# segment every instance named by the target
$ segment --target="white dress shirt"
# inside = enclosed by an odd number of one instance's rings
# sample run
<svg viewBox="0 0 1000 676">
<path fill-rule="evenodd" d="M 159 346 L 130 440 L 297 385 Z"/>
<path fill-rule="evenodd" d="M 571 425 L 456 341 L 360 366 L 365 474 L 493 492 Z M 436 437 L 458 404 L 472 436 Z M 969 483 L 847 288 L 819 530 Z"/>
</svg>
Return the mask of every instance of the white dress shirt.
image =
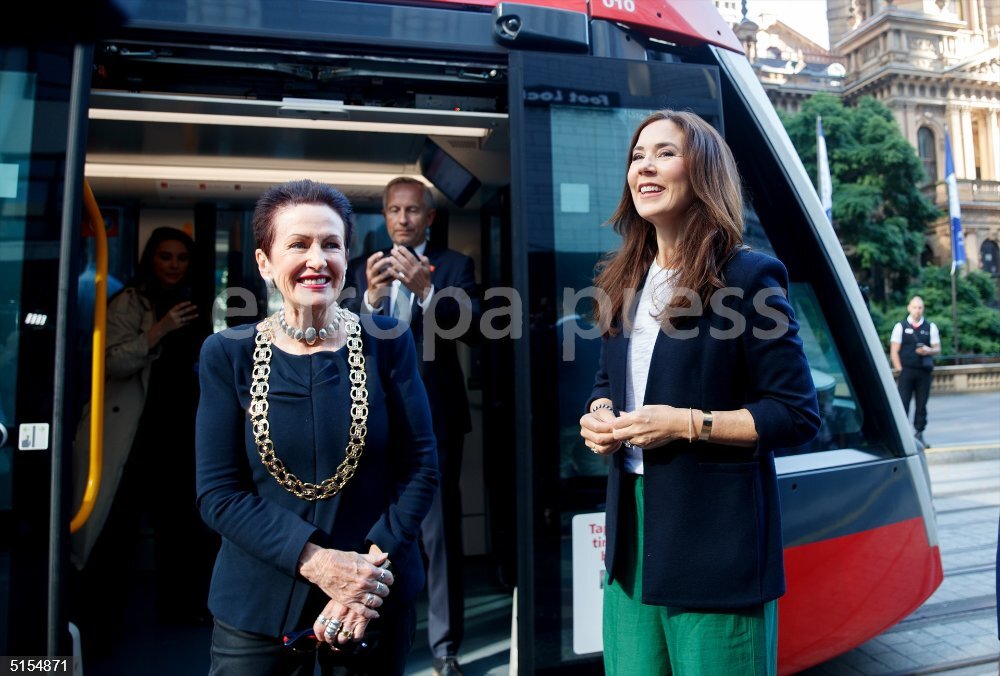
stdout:
<svg viewBox="0 0 1000 676">
<path fill-rule="evenodd" d="M 636 311 L 628 346 L 624 411 L 631 412 L 643 405 L 652 354 L 661 327 L 655 316 L 669 304 L 673 294 L 672 271 L 662 268 L 654 260 L 648 272 Z M 626 472 L 643 475 L 643 449 L 635 445 L 624 447 Z"/>
</svg>

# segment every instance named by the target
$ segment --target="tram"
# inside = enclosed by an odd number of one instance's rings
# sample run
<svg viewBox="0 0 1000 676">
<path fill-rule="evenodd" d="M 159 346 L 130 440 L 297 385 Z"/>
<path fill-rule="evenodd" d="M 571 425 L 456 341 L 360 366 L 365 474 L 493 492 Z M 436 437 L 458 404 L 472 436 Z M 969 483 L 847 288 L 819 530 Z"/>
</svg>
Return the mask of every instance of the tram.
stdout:
<svg viewBox="0 0 1000 676">
<path fill-rule="evenodd" d="M 467 555 L 489 561 L 513 597 L 512 664 L 522 673 L 600 673 L 600 539 L 607 466 L 581 445 L 577 422 L 590 390 L 600 340 L 582 317 L 595 263 L 618 239 L 603 223 L 615 207 L 629 132 L 649 111 L 667 107 L 693 110 L 718 128 L 733 149 L 747 193 L 746 241 L 783 260 L 822 411 L 822 428 L 814 442 L 778 453 L 788 591 L 780 601 L 779 671 L 790 674 L 844 653 L 901 620 L 925 601 L 943 580 L 925 458 L 912 436 L 864 300 L 806 173 L 733 33 L 710 4 L 678 0 L 497 0 L 200 2 L 107 0 L 62 15 L 40 2 L 23 35 L 5 28 L 0 61 L 0 655 L 69 655 L 73 650 L 68 601 L 73 591 L 67 543 L 71 517 L 71 444 L 89 391 L 91 323 L 77 296 L 92 279 L 95 243 L 81 223 L 83 185 L 90 184 L 105 222 L 111 276 L 123 281 L 133 273 L 142 241 L 158 225 L 184 226 L 206 253 L 205 286 L 214 299 L 216 329 L 264 315 L 267 299 L 254 267 L 249 220 L 255 198 L 268 184 L 306 176 L 342 188 L 359 212 L 353 256 L 382 246 L 381 187 L 396 174 L 414 175 L 432 186 L 440 204 L 431 239 L 472 255 L 488 302 L 510 316 L 510 335 L 462 352 L 476 420 L 466 443 L 463 519 Z"/>
</svg>

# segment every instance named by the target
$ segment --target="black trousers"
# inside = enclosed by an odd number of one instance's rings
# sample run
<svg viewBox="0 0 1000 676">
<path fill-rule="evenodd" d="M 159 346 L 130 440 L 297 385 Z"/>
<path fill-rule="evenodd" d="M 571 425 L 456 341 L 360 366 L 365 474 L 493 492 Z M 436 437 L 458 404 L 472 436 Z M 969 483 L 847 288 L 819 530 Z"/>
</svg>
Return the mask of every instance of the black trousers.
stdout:
<svg viewBox="0 0 1000 676">
<path fill-rule="evenodd" d="M 932 371 L 927 369 L 903 367 L 900 373 L 898 381 L 898 390 L 908 417 L 911 399 L 915 397 L 914 430 L 921 433 L 926 427 L 927 417 L 926 407 L 930 391 L 932 379 Z"/>
<path fill-rule="evenodd" d="M 243 631 L 216 619 L 212 638 L 210 676 L 313 676 L 318 665 L 318 673 L 324 676 L 403 676 L 405 669 L 406 659 L 413 642 L 416 626 L 415 608 L 411 605 L 390 616 L 383 616 L 379 621 L 383 622 L 377 645 L 367 652 L 353 655 L 335 652 L 326 647 L 304 652 L 291 651 L 283 646 L 282 639 Z"/>
<path fill-rule="evenodd" d="M 457 656 L 464 634 L 464 595 L 462 527 L 462 509 L 460 487 L 460 476 L 464 435 L 456 435 L 439 440 L 438 454 L 441 484 L 434 497 L 430 511 L 422 523 L 421 542 L 427 562 L 428 618 L 428 642 L 433 657 Z"/>
</svg>

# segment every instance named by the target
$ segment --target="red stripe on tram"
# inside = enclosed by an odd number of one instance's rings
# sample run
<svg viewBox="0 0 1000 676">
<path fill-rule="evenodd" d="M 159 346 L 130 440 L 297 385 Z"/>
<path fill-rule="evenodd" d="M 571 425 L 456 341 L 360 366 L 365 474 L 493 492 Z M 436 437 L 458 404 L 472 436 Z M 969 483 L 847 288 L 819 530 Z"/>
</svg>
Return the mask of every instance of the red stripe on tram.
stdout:
<svg viewBox="0 0 1000 676">
<path fill-rule="evenodd" d="M 870 530 L 785 549 L 787 592 L 779 601 L 779 674 L 793 673 L 815 665 L 858 646 L 904 618 L 917 609 L 942 581 L 943 573 L 939 548 L 928 543 L 923 518 L 917 517 Z"/>
</svg>

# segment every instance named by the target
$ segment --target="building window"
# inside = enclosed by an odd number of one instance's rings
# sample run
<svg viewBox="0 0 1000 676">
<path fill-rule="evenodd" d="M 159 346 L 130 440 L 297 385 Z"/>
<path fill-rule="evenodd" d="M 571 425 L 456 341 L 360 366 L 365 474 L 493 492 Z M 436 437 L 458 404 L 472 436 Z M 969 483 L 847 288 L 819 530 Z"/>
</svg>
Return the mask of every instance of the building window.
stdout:
<svg viewBox="0 0 1000 676">
<path fill-rule="evenodd" d="M 924 168 L 928 182 L 936 182 L 938 178 L 937 167 L 935 134 L 929 127 L 919 127 L 917 134 L 917 139 L 918 153 Z"/>
<path fill-rule="evenodd" d="M 994 277 L 1000 276 L 1000 247 L 994 240 L 985 240 L 981 246 L 980 251 L 980 266 L 982 270 Z"/>
<path fill-rule="evenodd" d="M 935 256 L 931 248 L 927 245 L 925 245 L 920 257 L 921 267 L 925 267 L 936 264 Z"/>
</svg>

